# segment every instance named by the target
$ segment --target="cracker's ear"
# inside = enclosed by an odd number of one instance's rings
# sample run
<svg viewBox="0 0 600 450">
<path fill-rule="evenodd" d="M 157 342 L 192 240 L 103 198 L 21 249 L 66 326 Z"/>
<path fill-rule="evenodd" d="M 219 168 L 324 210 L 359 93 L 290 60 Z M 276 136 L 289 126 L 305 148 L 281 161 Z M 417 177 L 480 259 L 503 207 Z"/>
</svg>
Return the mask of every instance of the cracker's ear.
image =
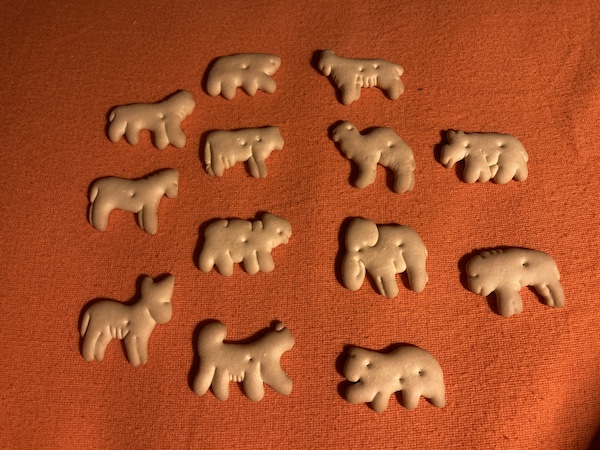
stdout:
<svg viewBox="0 0 600 450">
<path fill-rule="evenodd" d="M 452 141 L 455 137 L 457 134 L 458 133 L 454 130 L 450 130 L 448 131 L 447 132 L 446 137 L 448 141 Z"/>
</svg>

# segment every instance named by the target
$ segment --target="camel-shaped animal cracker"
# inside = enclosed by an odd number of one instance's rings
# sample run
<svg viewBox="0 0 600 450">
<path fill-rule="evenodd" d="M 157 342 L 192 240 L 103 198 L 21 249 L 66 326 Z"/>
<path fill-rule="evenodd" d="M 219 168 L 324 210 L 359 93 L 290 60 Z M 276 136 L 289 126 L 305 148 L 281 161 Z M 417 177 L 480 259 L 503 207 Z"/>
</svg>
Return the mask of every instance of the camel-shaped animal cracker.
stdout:
<svg viewBox="0 0 600 450">
<path fill-rule="evenodd" d="M 528 175 L 527 163 L 528 159 L 528 154 L 519 140 L 512 135 L 493 133 L 465 133 L 461 131 L 449 130 L 447 134 L 448 144 L 444 145 L 441 151 L 441 162 L 445 167 L 450 168 L 458 162 L 464 159 L 464 166 L 463 177 L 466 183 L 485 182 L 493 178 L 495 183 L 502 184 L 508 183 L 513 178 L 518 181 L 524 181 Z"/>
<path fill-rule="evenodd" d="M 261 220 L 249 221 L 238 219 L 227 220 L 223 219 L 212 223 L 206 227 L 204 234 L 205 240 L 202 250 L 199 256 L 199 267 L 202 272 L 210 272 L 214 265 L 222 275 L 229 276 L 233 275 L 234 263 L 243 263 L 245 271 L 251 275 L 261 272 L 271 272 L 274 268 L 274 263 L 271 253 L 272 249 L 282 244 L 287 244 L 292 232 L 290 223 L 284 219 L 269 213 L 265 213 Z"/>
<path fill-rule="evenodd" d="M 318 65 L 320 71 L 326 76 L 331 76 L 333 81 L 341 91 L 341 97 L 343 105 L 349 105 L 360 98 L 362 88 L 378 87 L 386 92 L 390 99 L 395 100 L 404 92 L 404 86 L 400 78 L 404 71 L 402 66 L 387 61 L 383 59 L 360 59 L 346 58 L 336 55 L 330 50 L 323 50 Z"/>
<path fill-rule="evenodd" d="M 355 382 L 346 389 L 346 400 L 353 404 L 370 402 L 375 412 L 382 412 L 387 408 L 390 396 L 395 392 L 402 391 L 403 405 L 410 410 L 417 408 L 421 396 L 429 399 L 434 406 L 442 409 L 445 405 L 445 388 L 442 369 L 436 358 L 425 350 L 412 346 L 402 346 L 387 354 L 356 347 L 351 347 L 344 369 L 344 375 L 348 381 Z"/>
<path fill-rule="evenodd" d="M 276 89 L 276 83 L 271 77 L 280 67 L 281 61 L 278 56 L 270 54 L 236 54 L 218 58 L 215 62 L 208 74 L 206 84 L 207 92 L 212 96 L 216 96 L 220 94 L 227 99 L 231 100 L 235 97 L 237 88 L 242 87 L 250 96 L 254 96 L 259 89 L 268 93 L 273 93 Z"/>
<path fill-rule="evenodd" d="M 334 142 L 339 143 L 342 153 L 350 160 L 357 164 L 359 172 L 358 176 L 354 183 L 357 188 L 364 188 L 374 183 L 377 172 L 377 163 L 392 170 L 394 174 L 394 192 L 402 193 L 413 190 L 415 180 L 414 176 L 415 162 L 412 150 L 392 129 L 383 127 L 377 128 L 364 135 L 360 134 L 352 123 L 345 121 L 335 127 L 332 132 Z"/>
<path fill-rule="evenodd" d="M 83 316 L 80 332 L 83 339 L 82 354 L 86 361 L 103 361 L 106 348 L 112 339 L 124 340 L 128 360 L 134 367 L 148 362 L 148 344 L 151 333 L 157 324 L 166 324 L 172 317 L 172 306 L 171 301 L 174 288 L 174 277 L 170 275 L 160 281 L 155 281 L 149 277 L 144 278 L 141 285 L 141 297 L 135 304 L 127 305 L 115 301 L 107 300 L 101 301 L 88 307 Z"/>
<path fill-rule="evenodd" d="M 533 286 L 548 306 L 557 307 L 563 307 L 565 303 L 564 291 L 560 282 L 560 276 L 557 265 L 551 256 L 539 251 L 520 248 L 509 248 L 505 249 L 496 249 L 485 251 L 471 258 L 466 267 L 469 290 L 485 297 L 494 292 L 496 296 L 498 311 L 505 318 L 522 312 L 523 303 L 519 292 L 523 286 Z"/>
<path fill-rule="evenodd" d="M 169 143 L 178 148 L 183 148 L 186 144 L 186 137 L 181 128 L 182 121 L 193 112 L 195 105 L 192 95 L 188 91 L 182 90 L 174 94 L 165 100 L 157 103 L 141 103 L 119 106 L 113 109 L 109 117 L 108 135 L 110 140 L 116 143 L 125 135 L 130 144 L 135 145 L 139 144 L 139 134 L 142 129 L 146 129 L 154 133 L 154 141 L 157 148 L 164 149 Z"/>
<path fill-rule="evenodd" d="M 89 221 L 98 231 L 103 231 L 107 228 L 109 214 L 114 208 L 137 213 L 140 227 L 150 234 L 156 234 L 158 227 L 158 216 L 157 212 L 160 201 L 163 195 L 173 199 L 178 195 L 178 171 L 174 169 L 164 169 L 143 179 L 132 180 L 118 177 L 105 177 L 94 182 L 90 189 L 90 196 Z"/>
<path fill-rule="evenodd" d="M 265 127 L 263 128 L 249 128 L 232 131 L 217 130 L 207 135 L 204 154 L 207 172 L 211 175 L 221 177 L 225 170 L 240 162 L 247 161 L 251 175 L 256 178 L 265 178 L 268 172 L 265 162 L 273 150 L 282 150 L 285 143 L 278 127 Z"/>
<path fill-rule="evenodd" d="M 200 360 L 199 369 L 193 384 L 193 391 L 200 396 L 204 395 L 211 385 L 215 395 L 219 400 L 226 401 L 229 396 L 229 381 L 243 383 L 245 395 L 251 400 L 256 402 L 262 400 L 264 396 L 264 382 L 280 394 L 289 395 L 292 390 L 292 379 L 281 369 L 280 362 L 282 354 L 294 346 L 295 338 L 287 328 L 281 322 L 277 322 L 271 331 L 252 343 L 246 344 L 223 343 L 227 333 L 226 326 L 220 322 L 213 322 L 203 327 L 199 334 L 197 343 Z"/>
<path fill-rule="evenodd" d="M 345 236 L 346 253 L 342 261 L 342 277 L 345 287 L 353 291 L 358 290 L 362 285 L 367 271 L 371 275 L 380 294 L 390 298 L 396 297 L 399 291 L 395 275 L 406 271 L 411 289 L 417 293 L 423 290 L 428 280 L 426 269 L 427 250 L 419 235 L 409 227 L 401 225 L 389 225 L 377 226 L 373 221 L 356 217 L 350 223 Z"/>
</svg>

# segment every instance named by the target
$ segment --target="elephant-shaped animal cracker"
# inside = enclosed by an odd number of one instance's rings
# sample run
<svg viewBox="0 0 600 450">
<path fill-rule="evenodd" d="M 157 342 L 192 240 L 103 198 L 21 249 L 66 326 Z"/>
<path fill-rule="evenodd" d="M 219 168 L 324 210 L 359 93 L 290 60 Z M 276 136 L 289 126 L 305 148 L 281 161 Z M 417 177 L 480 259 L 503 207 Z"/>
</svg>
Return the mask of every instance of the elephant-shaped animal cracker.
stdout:
<svg viewBox="0 0 600 450">
<path fill-rule="evenodd" d="M 360 98 L 362 88 L 378 87 L 386 92 L 390 99 L 395 100 L 404 92 L 404 86 L 400 78 L 404 71 L 403 67 L 397 64 L 389 62 L 383 59 L 359 59 L 345 58 L 337 55 L 330 50 L 324 50 L 321 55 L 318 65 L 320 71 L 326 76 L 331 76 L 333 81 L 341 91 L 342 103 L 347 106 Z"/>
<path fill-rule="evenodd" d="M 261 272 L 271 272 L 274 268 L 274 263 L 271 253 L 272 249 L 282 244 L 287 244 L 292 232 L 290 223 L 284 219 L 269 213 L 265 213 L 261 220 L 249 221 L 238 219 L 226 220 L 222 219 L 212 223 L 206 227 L 204 234 L 205 241 L 199 257 L 199 267 L 202 272 L 208 272 L 215 266 L 222 275 L 229 276 L 233 275 L 234 263 L 243 263 L 245 271 L 251 275 Z"/>
<path fill-rule="evenodd" d="M 283 137 L 277 127 L 266 127 L 262 128 L 249 128 L 232 131 L 217 130 L 207 135 L 204 154 L 207 174 L 221 177 L 225 170 L 240 162 L 247 161 L 251 175 L 256 178 L 265 178 L 267 174 L 267 168 L 265 162 L 273 150 L 282 150 L 284 145 Z"/>
<path fill-rule="evenodd" d="M 86 309 L 82 320 L 80 332 L 83 338 L 82 355 L 86 361 L 103 361 L 106 348 L 112 339 L 124 340 L 128 360 L 134 366 L 147 363 L 148 357 L 148 344 L 151 333 L 157 324 L 166 324 L 172 317 L 172 306 L 171 301 L 174 288 L 174 277 L 170 275 L 158 282 L 149 277 L 144 278 L 141 285 L 141 297 L 135 304 L 127 305 L 114 301 L 106 300 L 95 303 Z"/>
<path fill-rule="evenodd" d="M 151 175 L 144 179 L 133 180 L 116 177 L 101 178 L 93 183 L 90 189 L 90 195 L 89 222 L 100 231 L 107 229 L 109 213 L 114 209 L 119 209 L 131 212 L 137 213 L 140 227 L 149 234 L 156 234 L 158 229 L 158 208 L 161 198 L 165 195 L 170 198 L 178 197 L 178 171 L 174 169 L 165 169 Z"/>
<path fill-rule="evenodd" d="M 252 401 L 261 401 L 264 396 L 264 382 L 280 394 L 289 395 L 292 390 L 292 379 L 281 369 L 280 362 L 282 354 L 294 347 L 295 339 L 291 333 L 281 322 L 277 322 L 271 331 L 252 343 L 246 344 L 223 343 L 227 333 L 226 326 L 220 322 L 215 322 L 202 327 L 197 342 L 200 361 L 198 372 L 194 380 L 193 387 L 194 392 L 200 396 L 204 395 L 212 384 L 212 389 L 216 397 L 224 402 L 229 396 L 229 382 L 234 381 L 243 383 L 245 395 Z"/>
<path fill-rule="evenodd" d="M 154 133 L 154 141 L 157 148 L 164 149 L 169 143 L 178 148 L 183 148 L 186 144 L 186 137 L 181 128 L 182 121 L 193 112 L 195 105 L 192 95 L 187 91 L 183 90 L 158 103 L 142 103 L 119 106 L 113 109 L 109 117 L 108 135 L 110 140 L 116 143 L 125 135 L 130 144 L 135 145 L 139 144 L 139 134 L 142 129 L 146 129 Z"/>
<path fill-rule="evenodd" d="M 342 262 L 342 277 L 345 287 L 353 291 L 358 290 L 362 285 L 367 271 L 371 275 L 380 294 L 390 298 L 396 297 L 399 291 L 395 276 L 399 273 L 406 271 L 411 289 L 417 293 L 423 290 L 428 280 L 426 269 L 427 250 L 420 236 L 409 227 L 401 225 L 387 225 L 377 226 L 373 221 L 356 217 L 349 225 L 345 237 L 346 252 Z"/>
<path fill-rule="evenodd" d="M 357 164 L 359 172 L 358 176 L 354 183 L 357 188 L 364 188 L 374 183 L 377 172 L 377 163 L 392 170 L 394 174 L 394 192 L 401 193 L 413 190 L 415 180 L 414 176 L 415 162 L 412 150 L 392 129 L 383 127 L 377 128 L 362 136 L 352 123 L 345 121 L 335 127 L 332 132 L 334 142 L 339 143 L 342 153 L 349 159 Z"/>
<path fill-rule="evenodd" d="M 466 183 L 486 182 L 493 178 L 496 183 L 501 184 L 508 183 L 513 178 L 518 181 L 524 181 L 528 175 L 527 163 L 528 159 L 528 154 L 520 141 L 515 137 L 507 134 L 489 133 L 465 133 L 461 131 L 449 130 L 447 134 L 448 144 L 444 145 L 441 151 L 441 162 L 445 167 L 450 168 L 458 162 L 464 159 L 464 165 L 463 178 Z"/>
<path fill-rule="evenodd" d="M 519 292 L 523 286 L 533 286 L 548 306 L 557 307 L 563 307 L 565 303 L 564 291 L 560 282 L 560 276 L 557 265 L 551 256 L 543 252 L 520 248 L 509 248 L 505 249 L 496 249 L 485 251 L 471 258 L 466 267 L 468 285 L 470 291 L 483 296 L 487 296 L 494 292 L 496 296 L 498 311 L 502 316 L 507 317 L 522 312 L 523 302 Z"/>
<path fill-rule="evenodd" d="M 390 396 L 395 392 L 402 391 L 403 405 L 410 410 L 417 408 L 421 396 L 429 399 L 434 406 L 442 409 L 445 405 L 445 388 L 442 369 L 436 358 L 425 350 L 412 346 L 402 346 L 387 354 L 356 347 L 351 347 L 344 369 L 344 375 L 348 381 L 355 382 L 347 388 L 346 395 L 347 401 L 353 404 L 370 402 L 373 409 L 377 412 L 382 412 L 387 408 Z"/>
<path fill-rule="evenodd" d="M 278 56 L 270 54 L 236 54 L 218 58 L 215 62 L 207 76 L 206 88 L 209 95 L 216 96 L 220 94 L 227 99 L 231 100 L 235 97 L 237 88 L 242 87 L 250 96 L 254 96 L 259 89 L 268 93 L 273 93 L 276 89 L 276 83 L 271 77 L 280 67 L 281 61 Z"/>
</svg>

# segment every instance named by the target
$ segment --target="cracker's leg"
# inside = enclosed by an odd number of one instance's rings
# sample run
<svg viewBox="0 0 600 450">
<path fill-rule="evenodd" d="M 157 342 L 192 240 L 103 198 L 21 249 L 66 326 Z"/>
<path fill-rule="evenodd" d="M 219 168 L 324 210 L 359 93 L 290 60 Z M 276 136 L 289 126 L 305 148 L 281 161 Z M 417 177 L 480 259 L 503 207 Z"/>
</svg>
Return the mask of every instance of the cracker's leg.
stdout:
<svg viewBox="0 0 600 450">
<path fill-rule="evenodd" d="M 274 261 L 272 256 L 270 252 L 266 251 L 259 251 L 256 256 L 257 260 L 258 266 L 261 272 L 268 273 L 273 271 L 275 267 Z"/>
<path fill-rule="evenodd" d="M 104 357 L 105 351 L 108 345 L 112 339 L 112 336 L 108 333 L 101 332 L 99 337 L 95 345 L 94 358 L 98 361 L 102 361 Z"/>
<path fill-rule="evenodd" d="M 500 314 L 505 317 L 509 317 L 515 314 L 522 312 L 523 305 L 521 295 L 515 290 L 510 288 L 506 288 L 500 287 L 495 290 L 495 294 L 497 299 L 497 307 Z"/>
<path fill-rule="evenodd" d="M 348 105 L 352 103 L 360 98 L 361 88 L 360 84 L 344 84 L 339 86 L 341 92 L 342 102 L 344 105 Z"/>
<path fill-rule="evenodd" d="M 259 272 L 261 268 L 256 252 L 254 251 L 244 257 L 243 261 L 244 269 L 248 274 L 253 275 Z"/>
<path fill-rule="evenodd" d="M 139 134 L 142 127 L 140 124 L 128 122 L 125 134 L 128 142 L 133 145 L 137 145 L 139 142 Z"/>
<path fill-rule="evenodd" d="M 387 409 L 390 394 L 387 394 L 382 392 L 378 392 L 373 399 L 371 403 L 372 408 L 377 412 L 381 412 Z"/>
<path fill-rule="evenodd" d="M 215 395 L 218 399 L 224 401 L 228 399 L 229 395 L 229 373 L 224 369 L 217 367 L 215 373 L 212 384 L 212 388 Z"/>
<path fill-rule="evenodd" d="M 421 394 L 421 391 L 415 387 L 410 388 L 402 390 L 402 394 L 403 404 L 406 408 L 410 410 L 415 409 L 418 405 Z"/>
<path fill-rule="evenodd" d="M 446 405 L 445 395 L 443 394 L 439 394 L 441 395 L 433 395 L 429 397 L 428 398 L 435 407 L 442 408 Z"/>
<path fill-rule="evenodd" d="M 368 162 L 357 162 L 359 173 L 354 183 L 357 188 L 365 188 L 370 185 L 374 183 L 376 179 L 377 164 L 373 163 L 366 161 Z"/>
<path fill-rule="evenodd" d="M 138 220 L 140 227 L 148 233 L 152 235 L 156 234 L 158 229 L 158 216 L 157 209 L 153 206 L 145 204 L 142 208 L 138 213 Z"/>
<path fill-rule="evenodd" d="M 516 168 L 512 165 L 499 165 L 498 170 L 494 177 L 494 181 L 498 184 L 506 184 L 512 179 L 516 172 Z"/>
<path fill-rule="evenodd" d="M 128 359 L 131 364 L 135 367 L 139 366 L 141 362 L 140 356 L 138 352 L 138 342 L 137 344 L 138 337 L 133 335 L 129 334 L 124 339 L 125 346 Z"/>
<path fill-rule="evenodd" d="M 165 126 L 167 138 L 170 143 L 177 148 L 181 148 L 185 147 L 186 143 L 186 137 L 181 128 L 181 124 L 178 120 L 172 119 L 165 119 Z"/>
<path fill-rule="evenodd" d="M 406 166 L 401 168 L 396 168 L 394 171 L 394 191 L 397 193 L 402 193 L 413 190 L 414 186 L 415 179 L 414 174 L 412 170 L 407 170 Z"/>
<path fill-rule="evenodd" d="M 523 160 L 522 160 L 517 167 L 515 171 L 515 177 L 514 175 L 515 180 L 519 181 L 523 181 L 527 178 L 528 174 L 528 169 L 525 161 Z"/>
<path fill-rule="evenodd" d="M 108 219 L 109 215 L 113 208 L 110 204 L 103 202 L 98 196 L 92 204 L 90 208 L 90 222 L 97 230 L 101 231 L 105 231 L 108 225 Z"/>
<path fill-rule="evenodd" d="M 140 364 L 146 364 L 148 361 L 148 348 L 149 336 L 137 336 L 135 343 L 136 343 L 137 353 L 139 357 Z"/>
<path fill-rule="evenodd" d="M 381 295 L 383 295 L 389 298 L 393 298 L 398 295 L 399 289 L 394 275 L 385 275 L 378 277 L 374 276 L 373 278 L 378 289 Z"/>
<path fill-rule="evenodd" d="M 552 282 L 545 284 L 538 284 L 534 285 L 534 287 L 538 293 L 542 296 L 548 306 L 559 307 L 564 307 L 564 294 L 562 286 L 559 281 L 556 282 Z"/>
<path fill-rule="evenodd" d="M 385 90 L 386 94 L 388 95 L 390 99 L 394 100 L 398 98 L 402 95 L 404 91 L 404 87 L 402 81 L 399 79 L 395 80 L 391 80 L 387 86 L 381 88 Z"/>
<path fill-rule="evenodd" d="M 256 178 L 264 178 L 268 175 L 266 164 L 264 159 L 260 159 L 253 156 L 251 156 L 248 160 L 249 169 L 252 176 Z"/>
<path fill-rule="evenodd" d="M 255 78 L 248 78 L 242 81 L 242 87 L 246 93 L 247 93 L 251 96 L 254 96 L 259 88 L 258 84 L 258 80 Z"/>
<path fill-rule="evenodd" d="M 260 74 L 257 79 L 258 87 L 260 89 L 265 92 L 270 93 L 274 93 L 276 89 L 276 83 L 272 78 L 272 77 L 266 74 Z"/>
<path fill-rule="evenodd" d="M 293 384 L 292 379 L 278 366 L 272 365 L 268 367 L 263 366 L 263 372 L 262 377 L 264 382 L 277 392 L 283 395 L 288 395 L 292 392 L 292 388 Z"/>
<path fill-rule="evenodd" d="M 238 84 L 233 82 L 233 80 L 225 77 L 222 78 L 226 78 L 221 80 L 221 93 L 226 99 L 231 100 L 235 97 Z"/>
<path fill-rule="evenodd" d="M 260 368 L 258 363 L 253 363 L 250 368 L 246 371 L 243 383 L 245 393 L 248 398 L 253 401 L 257 402 L 261 400 L 264 396 L 264 387 L 260 372 Z"/>
<path fill-rule="evenodd" d="M 216 265 L 217 269 L 221 274 L 225 276 L 229 276 L 233 275 L 234 269 L 234 262 L 230 256 L 228 251 L 223 251 L 215 257 L 214 265 Z"/>
<path fill-rule="evenodd" d="M 95 359 L 96 349 L 96 344 L 102 333 L 101 331 L 98 331 L 88 326 L 87 332 L 86 332 L 82 346 L 82 355 L 86 361 L 92 361 Z"/>
<path fill-rule="evenodd" d="M 193 390 L 197 395 L 202 396 L 207 392 L 209 388 L 212 383 L 215 372 L 215 366 L 201 363 L 198 372 L 194 380 Z"/>
<path fill-rule="evenodd" d="M 464 181 L 468 183 L 483 182 L 488 182 L 492 175 L 489 167 L 485 158 L 477 155 L 469 154 L 464 160 L 465 165 L 463 175 Z"/>
<path fill-rule="evenodd" d="M 154 137 L 155 144 L 158 149 L 162 149 L 166 148 L 169 143 L 169 140 L 164 117 L 152 130 Z"/>
</svg>

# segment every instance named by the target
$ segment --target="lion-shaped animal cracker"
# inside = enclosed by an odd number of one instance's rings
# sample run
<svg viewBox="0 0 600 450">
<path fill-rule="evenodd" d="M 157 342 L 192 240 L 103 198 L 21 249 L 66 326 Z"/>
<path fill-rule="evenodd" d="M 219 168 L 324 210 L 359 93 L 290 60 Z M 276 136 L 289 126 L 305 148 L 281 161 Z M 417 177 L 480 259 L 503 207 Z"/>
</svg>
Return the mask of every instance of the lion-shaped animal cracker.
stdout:
<svg viewBox="0 0 600 450">
<path fill-rule="evenodd" d="M 282 150 L 285 143 L 278 127 L 265 127 L 263 128 L 249 128 L 232 131 L 219 130 L 210 133 L 207 137 L 205 147 L 205 154 L 206 171 L 211 175 L 221 177 L 225 170 L 240 162 L 247 161 L 251 175 L 256 178 L 265 178 L 268 172 L 265 162 L 273 150 Z"/>
<path fill-rule="evenodd" d="M 107 229 L 109 213 L 114 209 L 120 209 L 131 212 L 137 213 L 140 227 L 149 234 L 156 235 L 158 228 L 158 208 L 161 198 L 165 195 L 170 198 L 178 197 L 178 171 L 174 169 L 165 169 L 151 175 L 144 179 L 133 180 L 116 177 L 105 177 L 94 182 L 90 189 L 89 223 L 101 232 Z"/>
<path fill-rule="evenodd" d="M 436 358 L 425 350 L 412 346 L 402 346 L 387 354 L 356 347 L 351 347 L 344 369 L 344 375 L 348 381 L 356 383 L 347 387 L 346 396 L 347 401 L 353 404 L 364 403 L 370 403 L 375 412 L 383 412 L 387 408 L 390 396 L 395 392 L 401 391 L 404 406 L 410 410 L 415 409 L 418 405 L 421 396 L 429 399 L 434 406 L 442 409 L 445 405 L 445 388 L 442 369 Z"/>
<path fill-rule="evenodd" d="M 409 227 L 401 225 L 387 225 L 377 226 L 373 221 L 356 217 L 350 223 L 345 236 L 346 253 L 342 261 L 342 277 L 345 287 L 353 291 L 359 290 L 362 285 L 367 272 L 371 275 L 380 294 L 390 298 L 396 297 L 399 291 L 396 279 L 396 274 L 406 271 L 411 289 L 417 293 L 423 290 L 428 280 L 426 269 L 427 250 L 420 236 Z"/>
<path fill-rule="evenodd" d="M 390 169 L 394 174 L 394 192 L 402 193 L 413 190 L 415 180 L 414 176 L 415 162 L 412 150 L 392 129 L 383 127 L 377 128 L 364 135 L 360 134 L 354 125 L 348 121 L 344 121 L 335 127 L 332 132 L 333 141 L 338 143 L 343 154 L 358 166 L 359 174 L 354 183 L 357 188 L 364 188 L 374 183 L 377 172 L 377 164 Z"/>
<path fill-rule="evenodd" d="M 159 281 L 155 281 L 149 277 L 144 278 L 141 285 L 141 297 L 135 304 L 127 305 L 109 300 L 101 301 L 92 305 L 86 309 L 81 324 L 80 333 L 83 339 L 82 354 L 86 361 L 103 361 L 106 348 L 112 339 L 124 340 L 128 360 L 134 367 L 148 362 L 148 344 L 151 333 L 157 324 L 164 324 L 172 319 L 172 306 L 171 301 L 174 288 L 174 277 L 171 275 Z"/>
<path fill-rule="evenodd" d="M 337 55 L 330 50 L 323 50 L 318 65 L 320 71 L 326 76 L 331 76 L 333 81 L 341 91 L 341 100 L 344 105 L 349 105 L 360 98 L 362 88 L 378 87 L 384 91 L 390 99 L 395 100 L 404 92 L 404 86 L 400 78 L 404 71 L 403 67 L 397 64 L 389 62 L 383 59 L 361 59 L 345 58 Z"/>
<path fill-rule="evenodd" d="M 290 223 L 284 219 L 269 213 L 265 213 L 261 220 L 249 221 L 238 219 L 227 220 L 223 219 L 212 223 L 206 227 L 204 234 L 205 240 L 202 250 L 199 256 L 199 267 L 202 272 L 210 272 L 214 265 L 222 275 L 232 276 L 234 268 L 234 263 L 243 263 L 245 271 L 251 275 L 261 272 L 271 272 L 274 268 L 274 263 L 271 253 L 272 249 L 282 244 L 287 244 L 292 232 Z"/>
<path fill-rule="evenodd" d="M 494 292 L 496 296 L 498 311 L 505 318 L 522 312 L 523 302 L 519 292 L 523 286 L 533 286 L 549 307 L 563 307 L 565 303 L 564 291 L 560 282 L 560 276 L 558 268 L 552 257 L 546 253 L 534 250 L 519 248 L 508 248 L 506 249 L 492 249 L 475 256 L 468 262 L 466 268 L 469 290 L 485 297 Z"/>
<path fill-rule="evenodd" d="M 281 369 L 280 362 L 282 354 L 294 346 L 295 338 L 287 328 L 281 322 L 277 322 L 271 331 L 252 343 L 246 344 L 223 343 L 227 333 L 226 326 L 220 322 L 214 322 L 203 327 L 199 334 L 197 343 L 200 360 L 199 369 L 193 384 L 193 391 L 200 396 L 204 395 L 211 385 L 215 395 L 219 400 L 226 401 L 229 396 L 229 381 L 243 383 L 245 395 L 251 400 L 256 402 L 262 400 L 264 396 L 264 382 L 280 394 L 289 395 L 292 390 L 292 379 Z"/>
<path fill-rule="evenodd" d="M 250 96 L 254 96 L 259 89 L 268 93 L 273 93 L 276 89 L 276 83 L 271 77 L 280 67 L 281 61 L 278 56 L 270 54 L 236 54 L 218 58 L 215 62 L 207 76 L 206 88 L 209 95 L 214 96 L 221 94 L 226 99 L 231 100 L 235 97 L 237 88 L 242 87 Z"/>
<path fill-rule="evenodd" d="M 449 130 L 447 134 L 448 144 L 444 145 L 441 151 L 441 162 L 445 167 L 450 168 L 458 162 L 464 159 L 464 165 L 463 178 L 466 183 L 486 182 L 493 178 L 495 183 L 502 184 L 508 183 L 513 178 L 518 181 L 524 181 L 528 175 L 527 161 L 529 156 L 524 147 L 516 137 L 507 134 L 489 133 L 465 133 L 461 131 Z"/>
<path fill-rule="evenodd" d="M 130 144 L 135 145 L 139 144 L 139 134 L 142 129 L 146 129 L 154 133 L 154 141 L 157 148 L 164 149 L 169 143 L 178 148 L 183 148 L 186 144 L 186 137 L 181 128 L 182 121 L 193 112 L 195 105 L 192 95 L 187 91 L 181 90 L 161 102 L 151 104 L 147 103 L 141 103 L 118 106 L 111 111 L 109 118 L 108 136 L 110 140 L 116 143 L 125 135 Z"/>
</svg>

